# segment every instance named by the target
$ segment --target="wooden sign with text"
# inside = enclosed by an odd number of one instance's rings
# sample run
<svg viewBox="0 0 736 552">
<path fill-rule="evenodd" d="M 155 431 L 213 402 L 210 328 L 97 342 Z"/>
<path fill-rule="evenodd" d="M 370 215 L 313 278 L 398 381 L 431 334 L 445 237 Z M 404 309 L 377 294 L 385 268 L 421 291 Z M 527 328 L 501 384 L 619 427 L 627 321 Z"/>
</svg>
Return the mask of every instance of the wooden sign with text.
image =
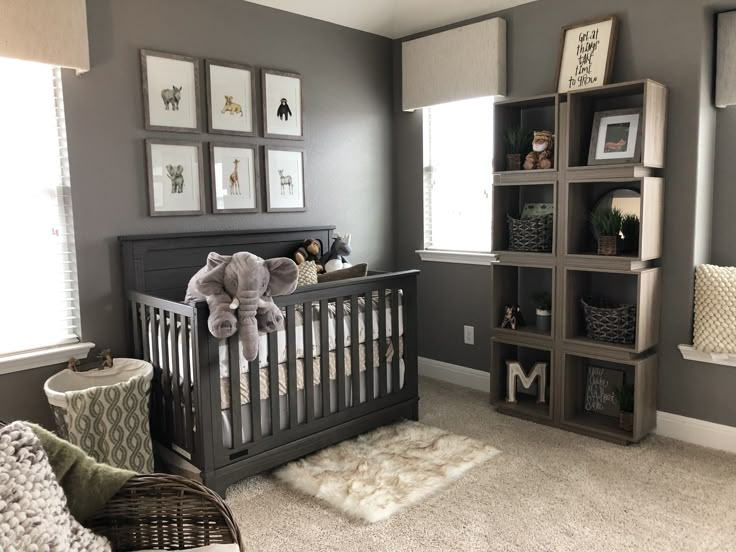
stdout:
<svg viewBox="0 0 736 552">
<path fill-rule="evenodd" d="M 557 92 L 564 92 L 579 89 L 600 86 L 608 83 L 612 69 L 615 50 L 617 31 L 617 20 L 613 15 L 605 18 L 578 23 L 563 27 L 557 76 Z"/>
</svg>

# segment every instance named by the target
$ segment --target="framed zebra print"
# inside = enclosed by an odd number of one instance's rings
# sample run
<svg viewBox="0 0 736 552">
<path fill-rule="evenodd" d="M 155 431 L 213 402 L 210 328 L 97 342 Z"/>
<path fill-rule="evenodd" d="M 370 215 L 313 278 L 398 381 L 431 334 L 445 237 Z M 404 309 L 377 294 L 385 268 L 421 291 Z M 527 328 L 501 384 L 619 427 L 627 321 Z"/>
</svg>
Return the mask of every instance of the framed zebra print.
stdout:
<svg viewBox="0 0 736 552">
<path fill-rule="evenodd" d="M 304 164 L 305 154 L 303 149 L 298 148 L 265 146 L 266 198 L 267 212 L 293 212 L 306 211 L 306 191 L 304 177 Z"/>
</svg>

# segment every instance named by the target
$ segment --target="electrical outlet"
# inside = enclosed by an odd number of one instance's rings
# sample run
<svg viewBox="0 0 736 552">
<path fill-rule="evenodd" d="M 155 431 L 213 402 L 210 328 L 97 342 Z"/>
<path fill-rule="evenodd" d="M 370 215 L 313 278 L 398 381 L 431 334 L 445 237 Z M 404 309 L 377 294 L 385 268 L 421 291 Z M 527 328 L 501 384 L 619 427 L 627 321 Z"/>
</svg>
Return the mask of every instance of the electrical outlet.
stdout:
<svg viewBox="0 0 736 552">
<path fill-rule="evenodd" d="M 474 326 L 470 326 L 466 325 L 464 327 L 464 343 L 470 345 L 474 345 Z"/>
</svg>

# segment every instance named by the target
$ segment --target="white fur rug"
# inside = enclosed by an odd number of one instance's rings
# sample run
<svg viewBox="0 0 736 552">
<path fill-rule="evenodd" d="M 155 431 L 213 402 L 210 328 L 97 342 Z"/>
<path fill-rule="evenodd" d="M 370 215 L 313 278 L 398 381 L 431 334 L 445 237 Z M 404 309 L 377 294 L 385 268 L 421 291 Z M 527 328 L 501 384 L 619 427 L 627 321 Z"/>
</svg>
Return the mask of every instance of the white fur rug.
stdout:
<svg viewBox="0 0 736 552">
<path fill-rule="evenodd" d="M 439 491 L 471 468 L 499 454 L 498 450 L 480 441 L 412 421 L 405 421 L 394 425 L 383 427 L 286 465 L 274 474 L 294 489 L 323 500 L 348 515 L 371 523 L 383 520 Z"/>
</svg>

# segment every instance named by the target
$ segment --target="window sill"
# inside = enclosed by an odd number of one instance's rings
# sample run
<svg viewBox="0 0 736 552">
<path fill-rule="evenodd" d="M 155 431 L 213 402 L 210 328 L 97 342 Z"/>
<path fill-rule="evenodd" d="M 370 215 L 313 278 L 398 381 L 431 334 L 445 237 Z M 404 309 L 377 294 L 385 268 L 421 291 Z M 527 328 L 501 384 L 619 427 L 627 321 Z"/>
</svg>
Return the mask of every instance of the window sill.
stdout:
<svg viewBox="0 0 736 552">
<path fill-rule="evenodd" d="M 86 359 L 89 352 L 96 344 L 89 342 L 81 342 L 72 344 L 46 348 L 33 351 L 19 353 L 0 358 L 0 375 L 47 366 L 51 366 L 67 362 L 73 357 L 79 360 Z"/>
<path fill-rule="evenodd" d="M 469 264 L 474 265 L 489 266 L 498 259 L 495 255 L 488 253 L 481 253 L 435 250 L 416 250 L 415 252 L 419 255 L 422 261 L 429 262 L 439 262 L 461 264 Z"/>
<path fill-rule="evenodd" d="M 709 353 L 695 350 L 691 345 L 677 345 L 684 359 L 698 362 L 702 362 L 736 367 L 736 353 Z"/>
</svg>

